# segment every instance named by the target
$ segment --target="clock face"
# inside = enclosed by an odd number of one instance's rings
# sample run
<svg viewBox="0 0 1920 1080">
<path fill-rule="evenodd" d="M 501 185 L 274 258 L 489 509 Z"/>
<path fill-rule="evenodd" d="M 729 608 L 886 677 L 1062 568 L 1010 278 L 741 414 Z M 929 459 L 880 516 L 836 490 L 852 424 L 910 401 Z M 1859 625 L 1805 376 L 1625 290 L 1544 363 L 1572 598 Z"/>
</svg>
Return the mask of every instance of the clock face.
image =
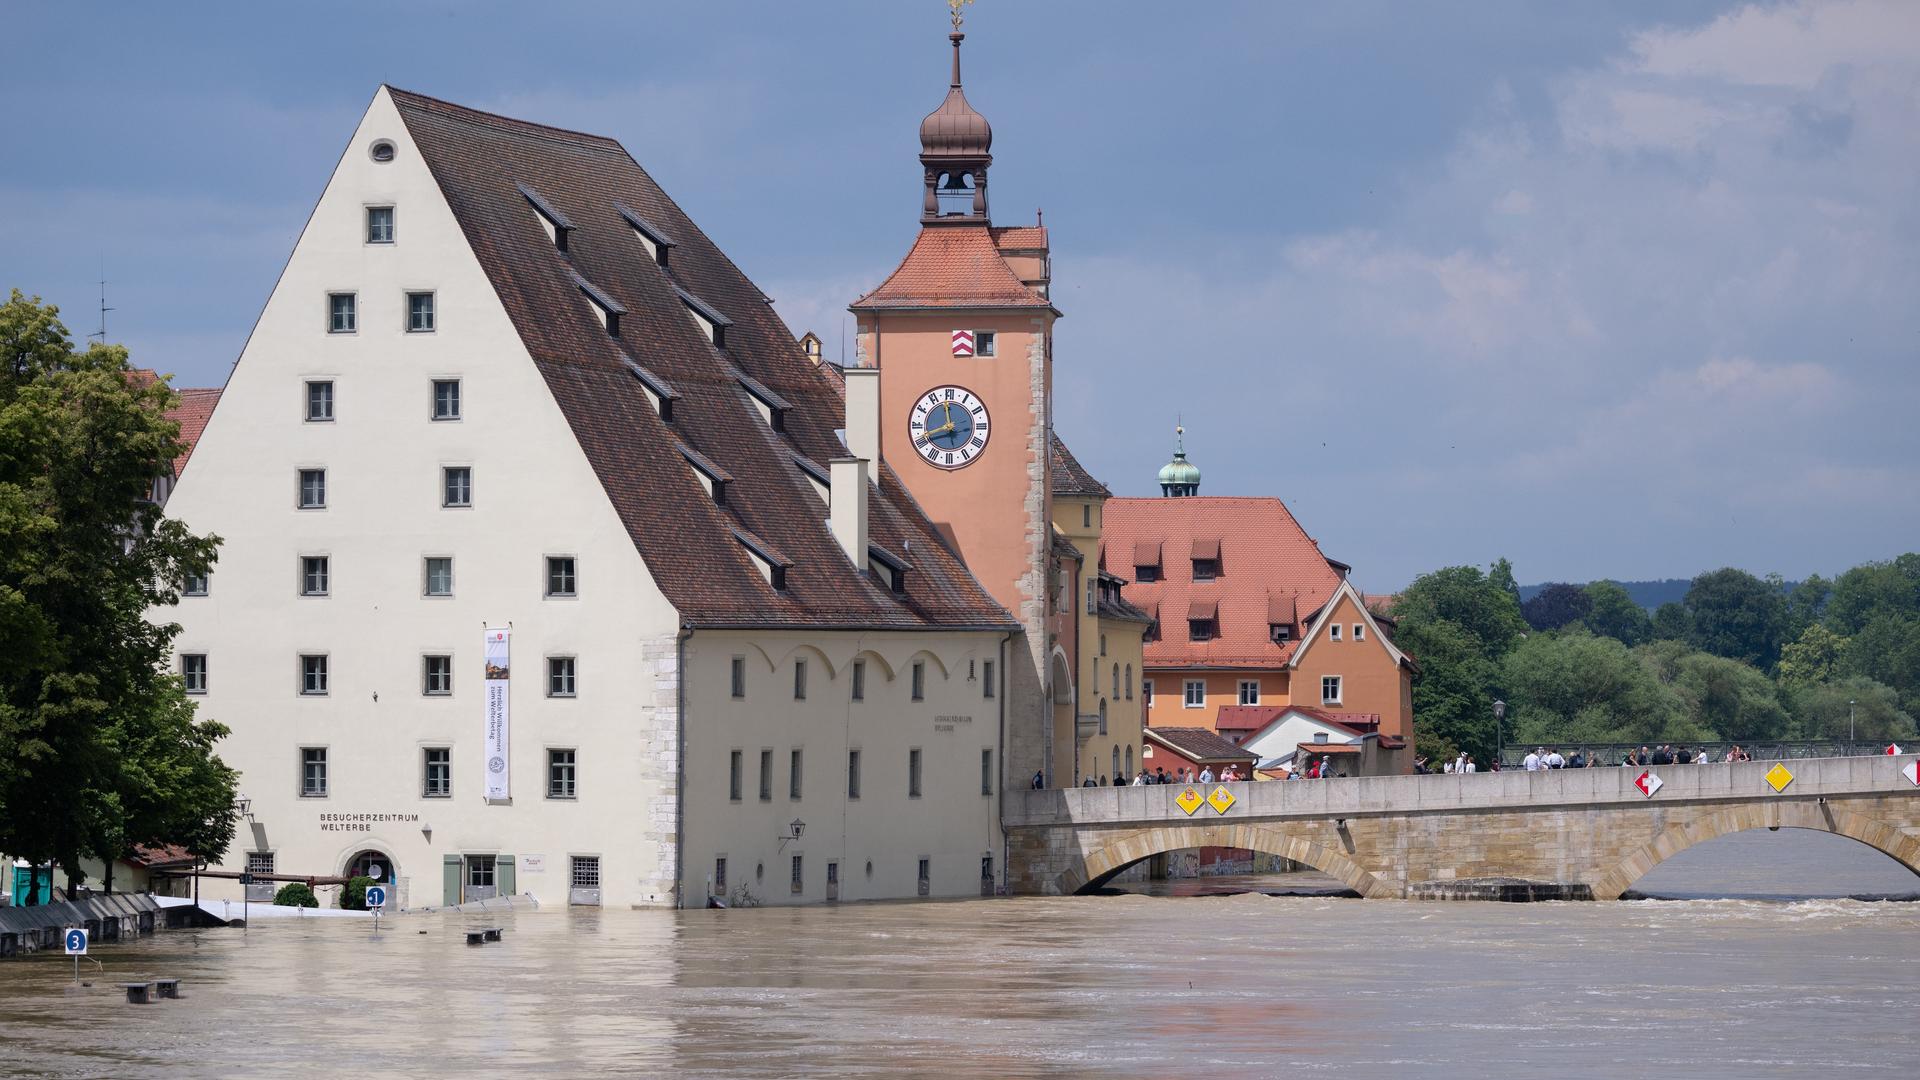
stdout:
<svg viewBox="0 0 1920 1080">
<path fill-rule="evenodd" d="M 990 422 L 986 405 L 966 389 L 954 386 L 932 388 L 916 400 L 909 420 L 909 432 L 915 452 L 930 465 L 949 470 L 962 468 L 977 460 L 984 451 L 989 440 Z"/>
</svg>

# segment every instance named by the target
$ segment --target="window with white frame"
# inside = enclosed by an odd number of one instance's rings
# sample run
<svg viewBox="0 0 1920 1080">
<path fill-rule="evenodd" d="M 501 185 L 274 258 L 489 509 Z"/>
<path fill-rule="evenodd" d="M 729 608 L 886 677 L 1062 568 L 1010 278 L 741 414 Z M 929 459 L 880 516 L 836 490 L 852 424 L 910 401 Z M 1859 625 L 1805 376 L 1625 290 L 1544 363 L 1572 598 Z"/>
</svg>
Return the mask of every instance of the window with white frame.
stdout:
<svg viewBox="0 0 1920 1080">
<path fill-rule="evenodd" d="M 549 597 L 575 597 L 577 588 L 576 561 L 573 557 L 562 557 L 549 556 L 546 560 L 547 569 L 545 595 Z"/>
<path fill-rule="evenodd" d="M 181 655 L 181 671 L 185 691 L 190 694 L 206 694 L 208 687 L 208 659 L 205 653 L 190 653 Z"/>
<path fill-rule="evenodd" d="M 423 694 L 427 696 L 446 696 L 451 694 L 452 688 L 451 672 L 452 660 L 451 655 L 428 655 L 423 658 Z"/>
<path fill-rule="evenodd" d="M 462 388 L 460 379 L 434 379 L 432 383 L 432 421 L 450 421 L 462 419 Z"/>
<path fill-rule="evenodd" d="M 1342 640 L 1342 626 L 1336 622 L 1329 625 L 1329 640 L 1334 641 L 1338 641 Z"/>
<path fill-rule="evenodd" d="M 577 759 L 575 749 L 548 749 L 548 780 L 547 797 L 551 799 L 574 799 L 577 795 Z"/>
<path fill-rule="evenodd" d="M 203 597 L 209 595 L 210 581 L 210 574 L 206 572 L 189 573 L 185 576 L 182 587 L 182 595 L 189 597 Z"/>
<path fill-rule="evenodd" d="M 453 557 L 437 556 L 429 556 L 424 559 L 424 594 L 430 597 L 442 597 L 451 596 L 453 592 Z"/>
<path fill-rule="evenodd" d="M 329 422 L 334 420 L 334 383 L 330 380 L 310 380 L 305 382 L 306 400 L 306 422 Z"/>
<path fill-rule="evenodd" d="M 975 342 L 975 356 L 979 358 L 992 357 L 997 355 L 997 332 L 986 330 L 976 330 L 974 334 Z"/>
<path fill-rule="evenodd" d="M 496 855 L 469 855 L 465 857 L 467 886 L 476 889 L 490 889 L 494 887 L 496 879 Z"/>
<path fill-rule="evenodd" d="M 328 765 L 326 748 L 308 747 L 301 749 L 301 786 L 300 793 L 302 798 L 322 798 L 328 795 Z"/>
<path fill-rule="evenodd" d="M 471 467 L 463 466 L 443 467 L 443 506 L 451 508 L 464 508 L 472 506 L 473 492 L 473 479 Z"/>
<path fill-rule="evenodd" d="M 447 747 L 428 747 L 423 749 L 423 797 L 434 798 L 446 798 L 451 796 L 451 750 Z"/>
<path fill-rule="evenodd" d="M 1184 708 L 1200 708 L 1205 706 L 1205 684 L 1203 680 L 1184 680 Z"/>
<path fill-rule="evenodd" d="M 301 673 L 300 694 L 307 696 L 323 696 L 329 692 L 329 657 L 323 654 L 303 654 L 300 658 Z"/>
<path fill-rule="evenodd" d="M 1365 625 L 1361 623 L 1354 623 L 1351 628 L 1351 640 L 1356 642 L 1365 640 Z"/>
<path fill-rule="evenodd" d="M 316 468 L 298 469 L 298 506 L 302 509 L 321 509 L 327 506 L 327 478 L 325 469 Z"/>
<path fill-rule="evenodd" d="M 394 208 L 390 206 L 377 206 L 366 208 L 366 242 L 370 244 L 390 244 L 394 242 Z"/>
<path fill-rule="evenodd" d="M 1322 698 L 1323 704 L 1339 704 L 1342 700 L 1342 676 L 1330 675 L 1322 677 Z"/>
<path fill-rule="evenodd" d="M 322 597 L 329 595 L 330 589 L 330 558 L 326 556 L 302 556 L 301 561 L 300 592 L 301 596 Z"/>
<path fill-rule="evenodd" d="M 1254 706 L 1260 704 L 1260 684 L 1258 680 L 1239 680 L 1238 685 L 1238 704 L 1245 706 Z"/>
<path fill-rule="evenodd" d="M 328 294 L 328 325 L 329 333 L 339 334 L 354 333 L 357 329 L 357 299 L 355 294 L 350 292 Z"/>
<path fill-rule="evenodd" d="M 410 333 L 427 333 L 435 330 L 435 294 L 431 292 L 408 292 L 406 296 L 407 318 L 406 330 Z"/>
<path fill-rule="evenodd" d="M 548 657 L 548 697 L 569 698 L 576 696 L 576 658 L 569 656 Z"/>
</svg>

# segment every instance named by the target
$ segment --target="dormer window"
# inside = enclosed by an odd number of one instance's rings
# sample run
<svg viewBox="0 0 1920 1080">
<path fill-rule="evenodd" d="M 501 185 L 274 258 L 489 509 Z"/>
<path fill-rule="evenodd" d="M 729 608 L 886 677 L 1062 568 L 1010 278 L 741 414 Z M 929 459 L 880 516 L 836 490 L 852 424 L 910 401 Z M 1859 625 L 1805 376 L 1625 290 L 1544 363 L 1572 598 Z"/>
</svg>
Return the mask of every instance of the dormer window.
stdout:
<svg viewBox="0 0 1920 1080">
<path fill-rule="evenodd" d="M 791 563 L 755 535 L 735 526 L 731 531 L 736 540 L 745 548 L 764 578 L 776 591 L 784 591 L 786 587 L 786 575 Z"/>
<path fill-rule="evenodd" d="M 1135 544 L 1134 563 L 1135 581 L 1142 584 L 1158 582 L 1161 578 L 1162 544 L 1157 541 L 1143 541 Z"/>
<path fill-rule="evenodd" d="M 688 309 L 696 324 L 716 348 L 725 348 L 725 331 L 732 325 L 729 319 L 685 290 L 676 287 L 676 291 L 684 306 Z"/>
<path fill-rule="evenodd" d="M 743 372 L 736 370 L 734 374 L 738 382 L 748 393 L 772 429 L 777 432 L 785 432 L 785 414 L 792 407 L 775 392 Z"/>
<path fill-rule="evenodd" d="M 878 545 L 869 545 L 869 572 L 875 579 L 886 582 L 889 591 L 895 594 L 904 594 L 906 590 L 906 579 L 910 567 L 902 560 Z"/>
<path fill-rule="evenodd" d="M 795 465 L 809 481 L 824 503 L 830 500 L 830 474 L 805 457 L 795 454 L 793 460 Z"/>
<path fill-rule="evenodd" d="M 526 184 L 516 184 L 517 188 L 534 210 L 538 219 L 559 251 L 566 252 L 569 248 L 569 234 L 575 227 L 566 216 Z"/>
<path fill-rule="evenodd" d="M 1279 624 L 1270 624 L 1270 639 L 1276 644 L 1283 644 L 1291 639 L 1291 626 Z"/>
<path fill-rule="evenodd" d="M 1291 639 L 1293 626 L 1297 619 L 1295 598 L 1291 593 L 1282 595 L 1270 595 L 1268 599 L 1269 613 L 1269 630 L 1270 640 L 1277 644 L 1282 644 Z"/>
<path fill-rule="evenodd" d="M 677 245 L 669 236 L 642 216 L 623 204 L 616 202 L 615 207 L 632 228 L 636 237 L 658 265 L 664 267 L 668 266 L 670 250 Z"/>
<path fill-rule="evenodd" d="M 589 301 L 611 337 L 620 337 L 619 323 L 626 310 L 620 303 L 575 272 L 572 279 Z"/>
<path fill-rule="evenodd" d="M 1190 603 L 1188 616 L 1189 630 L 1189 640 L 1193 642 L 1211 641 L 1218 637 L 1218 602 L 1210 600 L 1196 600 Z"/>
<path fill-rule="evenodd" d="M 1192 544 L 1192 580 L 1197 581 L 1210 581 L 1221 575 L 1221 547 L 1219 539 L 1195 539 Z"/>
<path fill-rule="evenodd" d="M 733 479 L 725 469 L 684 443 L 679 443 L 677 448 L 682 457 L 692 466 L 696 476 L 712 497 L 717 505 L 726 505 L 728 488 Z"/>
<path fill-rule="evenodd" d="M 663 421 L 671 423 L 673 419 L 673 407 L 681 395 L 670 385 L 649 370 L 623 355 L 622 359 L 628 370 L 642 386 L 643 390 Z"/>
</svg>

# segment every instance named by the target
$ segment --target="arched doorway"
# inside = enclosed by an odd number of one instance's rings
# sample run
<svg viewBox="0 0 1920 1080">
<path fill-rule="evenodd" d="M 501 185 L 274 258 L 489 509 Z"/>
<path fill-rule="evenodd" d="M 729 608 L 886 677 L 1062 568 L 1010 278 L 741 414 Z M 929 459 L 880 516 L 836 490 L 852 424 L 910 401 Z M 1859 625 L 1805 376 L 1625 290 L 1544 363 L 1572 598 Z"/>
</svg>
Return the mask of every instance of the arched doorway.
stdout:
<svg viewBox="0 0 1920 1080">
<path fill-rule="evenodd" d="M 348 877 L 365 876 L 373 879 L 376 884 L 391 886 L 397 879 L 396 869 L 393 860 L 384 852 L 373 849 L 364 849 L 349 859 L 343 872 Z"/>
</svg>

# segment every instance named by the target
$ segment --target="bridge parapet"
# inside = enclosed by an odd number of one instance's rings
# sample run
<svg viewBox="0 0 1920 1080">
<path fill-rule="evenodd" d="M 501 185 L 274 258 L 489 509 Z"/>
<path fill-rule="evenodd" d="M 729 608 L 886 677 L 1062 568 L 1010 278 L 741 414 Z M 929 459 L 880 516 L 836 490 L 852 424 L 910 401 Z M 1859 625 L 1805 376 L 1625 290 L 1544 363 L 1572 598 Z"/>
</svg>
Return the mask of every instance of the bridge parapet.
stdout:
<svg viewBox="0 0 1920 1080">
<path fill-rule="evenodd" d="M 1654 766 L 1663 786 L 1651 800 L 1634 785 L 1644 769 L 1623 767 L 1246 782 L 1192 786 L 1203 796 L 1223 785 L 1235 800 L 1224 814 L 1204 803 L 1191 815 L 1175 801 L 1187 785 L 1026 790 L 1011 794 L 1002 819 L 1007 827 L 1183 822 L 1225 819 L 1343 818 L 1403 813 L 1595 807 L 1608 805 L 1866 795 L 1917 790 L 1899 774 L 1901 766 L 1920 755 L 1799 759 L 1785 763 L 1794 780 L 1778 794 L 1764 779 L 1774 761 Z"/>
</svg>

